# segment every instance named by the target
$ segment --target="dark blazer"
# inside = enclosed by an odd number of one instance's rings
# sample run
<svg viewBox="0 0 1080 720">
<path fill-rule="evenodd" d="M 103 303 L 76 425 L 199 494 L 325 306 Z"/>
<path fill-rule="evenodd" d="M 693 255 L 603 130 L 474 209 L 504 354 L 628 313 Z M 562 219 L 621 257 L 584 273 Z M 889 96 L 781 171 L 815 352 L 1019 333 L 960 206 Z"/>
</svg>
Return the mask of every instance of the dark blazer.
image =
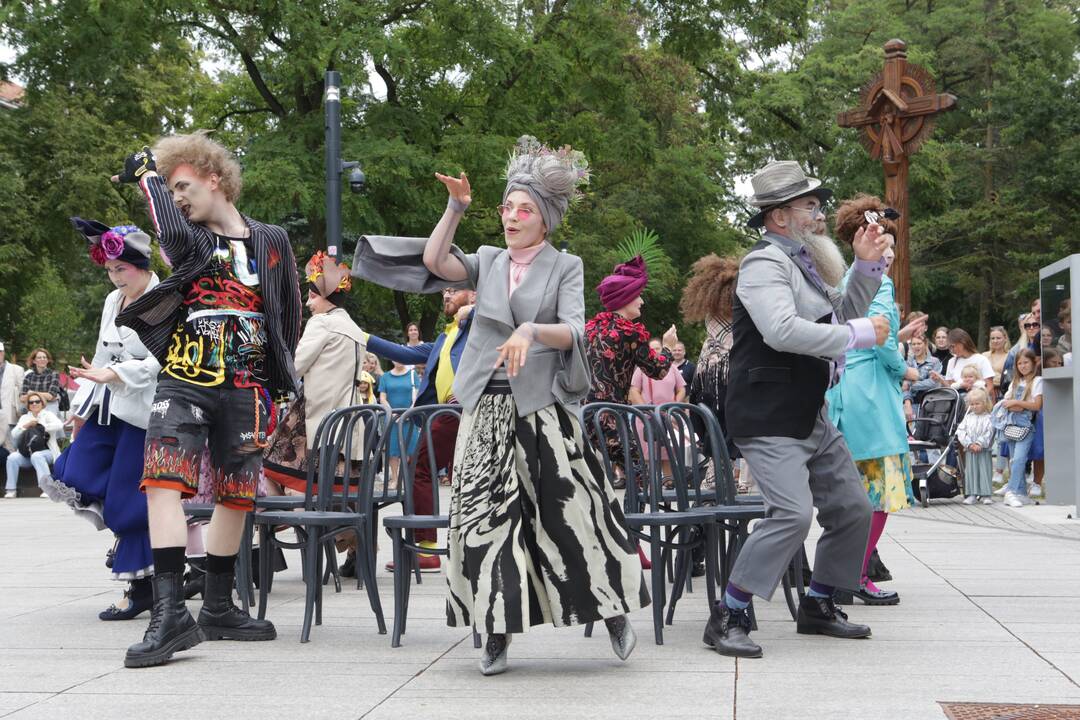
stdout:
<svg viewBox="0 0 1080 720">
<path fill-rule="evenodd" d="M 184 294 L 190 284 L 199 277 L 211 260 L 214 244 L 214 235 L 203 226 L 190 222 L 174 204 L 163 177 L 154 176 L 140 180 L 139 184 L 147 198 L 149 215 L 163 250 L 172 264 L 172 274 L 117 315 L 116 324 L 132 328 L 146 347 L 164 367 L 171 339 L 178 322 L 185 318 Z M 243 215 L 249 228 L 259 281 L 268 338 L 267 365 L 270 392 L 275 395 L 295 391 L 297 387 L 293 357 L 300 336 L 302 307 L 295 259 L 287 234 L 281 227 L 265 224 Z"/>
<path fill-rule="evenodd" d="M 446 336 L 445 332 L 439 335 L 433 343 L 424 343 L 414 346 L 400 345 L 369 334 L 367 349 L 379 356 L 404 364 L 425 364 L 426 368 L 413 406 L 420 406 L 437 404 L 437 394 L 434 380 Z M 456 374 L 462 353 L 466 345 L 475 310 L 471 311 L 465 321 L 461 324 L 450 353 L 451 364 Z"/>
</svg>

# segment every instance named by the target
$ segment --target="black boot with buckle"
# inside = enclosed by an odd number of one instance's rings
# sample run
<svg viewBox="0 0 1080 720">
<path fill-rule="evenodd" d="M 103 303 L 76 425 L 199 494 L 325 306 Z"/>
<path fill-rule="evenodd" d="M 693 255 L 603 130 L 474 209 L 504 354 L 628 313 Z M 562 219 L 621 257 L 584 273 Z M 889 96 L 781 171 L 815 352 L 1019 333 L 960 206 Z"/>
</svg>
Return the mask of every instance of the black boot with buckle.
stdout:
<svg viewBox="0 0 1080 720">
<path fill-rule="evenodd" d="M 762 648 L 751 640 L 749 636 L 752 625 L 747 609 L 736 610 L 730 609 L 721 602 L 715 602 L 712 608 L 711 614 L 704 633 L 703 642 L 720 654 L 732 657 L 755 658 L 762 657 Z"/>
<path fill-rule="evenodd" d="M 178 572 L 157 573 L 152 577 L 153 603 L 151 619 L 142 641 L 129 647 L 125 657 L 125 667 L 133 668 L 154 666 L 164 664 L 174 653 L 194 647 L 204 639 L 199 627 L 188 611 L 184 602 L 182 574 Z"/>
<path fill-rule="evenodd" d="M 253 618 L 233 603 L 232 594 L 235 578 L 235 572 L 219 573 L 212 572 L 208 569 L 205 578 L 204 603 L 198 618 L 198 624 L 208 640 L 229 640 L 260 641 L 276 639 L 276 629 L 270 621 Z"/>
<path fill-rule="evenodd" d="M 849 622 L 847 614 L 837 607 L 832 597 L 818 597 L 807 595 L 801 600 L 797 615 L 797 632 L 801 634 L 819 634 L 842 638 L 868 638 L 872 634 L 869 626 Z"/>
</svg>

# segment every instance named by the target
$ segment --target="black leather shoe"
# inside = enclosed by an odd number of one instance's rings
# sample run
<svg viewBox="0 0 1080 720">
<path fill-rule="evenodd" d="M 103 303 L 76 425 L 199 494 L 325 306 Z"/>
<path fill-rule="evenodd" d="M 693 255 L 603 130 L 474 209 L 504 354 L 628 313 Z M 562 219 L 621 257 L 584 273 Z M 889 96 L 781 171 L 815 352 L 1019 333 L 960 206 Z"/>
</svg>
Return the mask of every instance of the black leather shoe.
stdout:
<svg viewBox="0 0 1080 720">
<path fill-rule="evenodd" d="M 174 653 L 194 647 L 204 639 L 199 627 L 188 611 L 184 603 L 182 577 L 180 573 L 160 573 L 152 577 L 153 603 L 151 619 L 142 641 L 129 647 L 126 654 L 124 663 L 127 668 L 147 667 L 164 664 Z"/>
<path fill-rule="evenodd" d="M 900 601 L 898 594 L 895 591 L 878 589 L 871 591 L 864 583 L 859 589 L 851 591 L 853 595 L 861 600 L 868 605 L 897 605 Z"/>
<path fill-rule="evenodd" d="M 713 605 L 710 617 L 704 632 L 703 642 L 720 654 L 732 657 L 755 658 L 762 657 L 762 648 L 750 639 L 749 634 L 752 625 L 747 610 L 732 610 L 724 606 L 722 602 L 717 602 Z"/>
<path fill-rule="evenodd" d="M 140 578 L 129 583 L 129 588 L 122 593 L 127 600 L 127 607 L 121 608 L 114 604 L 99 614 L 99 619 L 106 621 L 133 619 L 144 612 L 151 609 L 153 605 L 153 591 L 151 578 Z"/>
<path fill-rule="evenodd" d="M 797 616 L 797 632 L 801 634 L 819 634 L 842 638 L 865 638 L 870 637 L 871 633 L 869 626 L 857 624 L 849 622 L 847 614 L 837 608 L 832 598 L 823 598 L 806 596 L 801 600 Z"/>
<path fill-rule="evenodd" d="M 881 560 L 876 548 L 872 553 L 867 568 L 867 575 L 869 580 L 873 582 L 885 582 L 893 580 L 891 573 Z"/>
<path fill-rule="evenodd" d="M 204 602 L 198 618 L 198 624 L 207 640 L 223 640 L 263 641 L 276 639 L 276 629 L 270 621 L 253 618 L 234 604 L 232 598 L 232 592 L 235 580 L 235 573 L 206 573 L 205 580 Z"/>
<path fill-rule="evenodd" d="M 342 578 L 356 578 L 356 554 L 354 551 L 350 551 L 347 555 L 345 562 L 340 566 L 339 573 Z"/>
</svg>

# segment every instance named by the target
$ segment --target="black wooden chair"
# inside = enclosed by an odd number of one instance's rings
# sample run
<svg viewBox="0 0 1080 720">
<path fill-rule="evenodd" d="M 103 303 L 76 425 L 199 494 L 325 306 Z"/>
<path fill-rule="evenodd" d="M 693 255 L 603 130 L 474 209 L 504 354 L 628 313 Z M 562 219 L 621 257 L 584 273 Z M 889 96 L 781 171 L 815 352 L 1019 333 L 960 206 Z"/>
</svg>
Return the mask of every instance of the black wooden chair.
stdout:
<svg viewBox="0 0 1080 720">
<path fill-rule="evenodd" d="M 704 544 L 713 536 L 707 526 L 716 524 L 709 510 L 690 508 L 685 495 L 665 497 L 660 470 L 659 454 L 661 433 L 652 406 L 633 406 L 615 403 L 590 403 L 582 408 L 582 422 L 592 425 L 599 447 L 594 448 L 600 458 L 608 483 L 614 478 L 614 468 L 618 464 L 624 468 L 626 483 L 624 510 L 628 530 L 635 543 L 639 539 L 649 544 L 649 556 L 653 569 L 650 573 L 655 643 L 663 645 L 664 608 L 668 600 L 664 570 L 669 553 L 687 551 Z M 618 434 L 621 451 L 613 454 L 605 441 L 604 424 Z M 641 458 L 634 457 L 634 448 L 641 448 Z M 590 624 L 585 634 L 592 634 Z"/>
<path fill-rule="evenodd" d="M 446 416 L 461 417 L 461 408 L 457 405 L 430 405 L 411 408 L 400 417 L 396 428 L 403 454 L 399 475 L 403 489 L 403 514 L 384 518 L 383 524 L 393 543 L 394 581 L 394 616 L 391 647 L 401 647 L 401 637 L 406 631 L 408 606 L 414 567 L 419 582 L 418 557 L 420 553 L 447 556 L 447 547 L 421 548 L 414 539 L 415 531 L 423 529 L 437 530 L 449 528 L 449 516 L 440 512 L 439 491 L 432 426 L 435 421 Z M 417 514 L 415 510 L 416 501 L 414 483 L 416 467 L 421 458 L 420 448 L 425 448 L 432 477 L 430 492 L 432 496 L 432 514 Z M 406 452 L 408 433 L 418 430 L 422 439 L 411 452 Z"/>
<path fill-rule="evenodd" d="M 255 523 L 260 531 L 260 569 L 259 618 L 265 618 L 268 577 L 273 546 L 295 547 L 276 537 L 273 530 L 285 526 L 295 528 L 300 537 L 306 589 L 304 621 L 300 641 L 308 643 L 313 615 L 315 624 L 321 624 L 323 576 L 323 559 L 326 547 L 342 534 L 355 533 L 358 539 L 357 570 L 362 577 L 380 634 L 385 634 L 386 628 L 371 560 L 374 556 L 369 547 L 372 536 L 370 529 L 374 477 L 388 436 L 389 411 L 382 405 L 360 405 L 334 411 L 325 417 L 318 428 L 312 448 L 316 454 L 309 470 L 309 481 L 301 510 L 269 510 L 255 515 Z M 342 476 L 336 475 L 339 458 L 358 458 L 359 471 L 354 462 L 344 461 Z M 354 452 L 354 434 L 358 429 L 362 448 Z"/>
</svg>

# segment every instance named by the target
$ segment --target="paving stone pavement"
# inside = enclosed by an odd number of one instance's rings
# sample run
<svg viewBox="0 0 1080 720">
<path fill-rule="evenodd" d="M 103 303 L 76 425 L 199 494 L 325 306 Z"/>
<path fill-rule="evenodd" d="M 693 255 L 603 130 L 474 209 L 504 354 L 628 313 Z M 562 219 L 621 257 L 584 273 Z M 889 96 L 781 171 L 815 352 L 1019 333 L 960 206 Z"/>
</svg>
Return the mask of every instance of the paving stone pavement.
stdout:
<svg viewBox="0 0 1080 720">
<path fill-rule="evenodd" d="M 314 628 L 310 644 L 299 644 L 303 592 L 297 552 L 288 553 L 290 568 L 276 577 L 268 615 L 278 625 L 279 639 L 269 643 L 205 642 L 162 668 L 125 670 L 122 663 L 125 646 L 141 638 L 148 614 L 132 622 L 100 622 L 95 615 L 119 596 L 120 585 L 109 580 L 102 561 L 112 539 L 46 499 L 0 500 L 0 717 L 5 718 L 306 718 L 612 718 L 679 717 L 776 720 L 800 716 L 944 719 L 939 701 L 1080 704 L 1080 549 L 1066 508 L 1026 508 L 1011 516 L 999 506 L 966 508 L 953 502 L 936 501 L 928 511 L 917 507 L 891 517 L 880 548 L 903 601 L 893 608 L 852 607 L 852 619 L 871 624 L 875 637 L 859 642 L 797 635 L 782 598 L 756 602 L 764 659 L 734 661 L 702 647 L 701 632 L 708 610 L 701 585 L 681 602 L 662 646 L 653 644 L 649 610 L 633 615 L 640 645 L 625 665 L 614 657 L 602 628 L 591 640 L 578 629 L 537 628 L 513 641 L 510 671 L 499 677 L 481 677 L 469 634 L 445 626 L 443 578 L 430 575 L 414 590 L 403 648 L 391 649 L 388 635 L 379 636 L 364 593 L 350 584 L 339 594 L 327 590 L 323 625 Z M 391 576 L 381 568 L 389 553 L 389 540 L 381 542 L 379 586 L 389 625 L 392 606 Z"/>
</svg>

